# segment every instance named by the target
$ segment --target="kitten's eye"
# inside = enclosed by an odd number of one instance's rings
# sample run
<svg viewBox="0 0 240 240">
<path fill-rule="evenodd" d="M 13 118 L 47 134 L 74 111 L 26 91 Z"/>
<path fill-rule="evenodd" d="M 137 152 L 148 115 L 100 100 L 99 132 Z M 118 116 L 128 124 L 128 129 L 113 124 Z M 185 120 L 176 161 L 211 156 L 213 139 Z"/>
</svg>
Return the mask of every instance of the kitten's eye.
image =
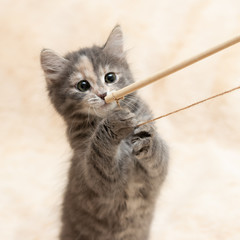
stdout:
<svg viewBox="0 0 240 240">
<path fill-rule="evenodd" d="M 76 86 L 79 91 L 84 92 L 90 89 L 91 87 L 90 83 L 88 81 L 84 80 L 83 80 L 79 82 L 78 82 Z"/>
<path fill-rule="evenodd" d="M 105 77 L 105 82 L 108 83 L 112 83 L 116 81 L 117 77 L 115 73 L 111 72 L 110 72 L 106 74 Z"/>
</svg>

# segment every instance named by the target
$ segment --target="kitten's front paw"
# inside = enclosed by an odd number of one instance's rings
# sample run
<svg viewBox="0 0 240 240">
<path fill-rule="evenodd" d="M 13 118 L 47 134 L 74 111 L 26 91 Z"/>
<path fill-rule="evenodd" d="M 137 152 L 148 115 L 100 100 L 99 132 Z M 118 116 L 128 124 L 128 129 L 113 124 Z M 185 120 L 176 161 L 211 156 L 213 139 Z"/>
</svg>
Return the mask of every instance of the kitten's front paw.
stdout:
<svg viewBox="0 0 240 240">
<path fill-rule="evenodd" d="M 144 125 L 135 129 L 134 134 L 132 137 L 131 141 L 132 145 L 132 154 L 138 159 L 149 158 L 152 156 L 153 152 L 152 153 L 153 139 L 154 130 L 153 127 L 150 125 Z"/>
<path fill-rule="evenodd" d="M 105 125 L 109 131 L 111 136 L 116 139 L 120 140 L 126 137 L 134 131 L 134 128 L 136 125 L 135 115 L 128 110 L 126 109 L 117 109 L 109 115 L 105 121 Z"/>
</svg>

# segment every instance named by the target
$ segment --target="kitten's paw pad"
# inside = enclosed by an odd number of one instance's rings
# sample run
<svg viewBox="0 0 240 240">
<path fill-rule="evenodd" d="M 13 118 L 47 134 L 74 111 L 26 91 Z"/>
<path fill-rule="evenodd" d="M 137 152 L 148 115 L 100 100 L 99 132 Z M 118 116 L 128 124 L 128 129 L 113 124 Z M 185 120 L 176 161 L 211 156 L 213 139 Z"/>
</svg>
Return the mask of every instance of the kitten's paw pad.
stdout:
<svg viewBox="0 0 240 240">
<path fill-rule="evenodd" d="M 134 154 L 136 158 L 140 159 L 144 158 L 149 157 L 151 156 L 152 146 L 152 138 L 150 137 L 146 137 L 147 132 L 141 132 L 142 136 L 143 135 L 145 136 L 143 138 L 137 135 L 133 136 L 131 141 L 132 145 L 132 150 L 133 156 Z"/>
<path fill-rule="evenodd" d="M 151 136 L 154 134 L 154 127 L 150 124 L 146 124 L 144 125 L 143 125 L 139 127 L 137 127 L 134 131 L 134 135 L 140 135 L 138 134 L 142 135 L 143 138 L 145 133 L 146 136 L 147 135 L 148 138 L 148 135 Z"/>
</svg>

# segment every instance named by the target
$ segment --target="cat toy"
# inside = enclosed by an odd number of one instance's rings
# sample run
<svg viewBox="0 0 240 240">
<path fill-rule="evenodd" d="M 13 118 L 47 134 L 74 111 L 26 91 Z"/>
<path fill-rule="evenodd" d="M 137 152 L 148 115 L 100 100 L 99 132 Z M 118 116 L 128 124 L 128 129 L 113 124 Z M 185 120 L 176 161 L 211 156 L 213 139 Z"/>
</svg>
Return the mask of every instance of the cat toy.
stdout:
<svg viewBox="0 0 240 240">
<path fill-rule="evenodd" d="M 105 102 L 108 103 L 115 101 L 118 103 L 121 100 L 127 95 L 154 82 L 172 74 L 185 68 L 210 56 L 240 42 L 240 35 L 227 41 L 212 48 L 205 51 L 178 64 L 168 68 L 146 79 L 139 81 L 138 81 L 123 88 L 117 91 L 114 91 L 109 94 L 105 97 Z M 240 86 L 234 88 L 218 94 L 202 100 L 194 103 L 182 108 L 176 110 L 172 112 L 168 113 L 156 118 L 140 124 L 137 126 L 140 126 L 156 120 L 176 113 L 194 106 L 204 102 L 223 95 L 227 94 L 236 90 L 240 89 Z"/>
</svg>

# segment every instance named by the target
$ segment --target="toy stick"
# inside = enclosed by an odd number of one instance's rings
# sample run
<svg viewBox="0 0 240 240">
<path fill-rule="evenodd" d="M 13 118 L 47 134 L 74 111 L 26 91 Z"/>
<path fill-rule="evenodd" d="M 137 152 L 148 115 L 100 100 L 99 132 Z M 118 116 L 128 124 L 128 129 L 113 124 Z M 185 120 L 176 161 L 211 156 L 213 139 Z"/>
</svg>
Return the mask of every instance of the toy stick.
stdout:
<svg viewBox="0 0 240 240">
<path fill-rule="evenodd" d="M 112 92 L 105 97 L 105 102 L 108 103 L 121 100 L 123 97 L 143 87 L 156 81 L 160 79 L 176 72 L 193 64 L 216 53 L 229 47 L 240 42 L 240 35 L 236 37 L 214 47 L 195 56 L 180 63 L 154 75 L 148 78 L 134 83 L 117 91 Z"/>
</svg>

